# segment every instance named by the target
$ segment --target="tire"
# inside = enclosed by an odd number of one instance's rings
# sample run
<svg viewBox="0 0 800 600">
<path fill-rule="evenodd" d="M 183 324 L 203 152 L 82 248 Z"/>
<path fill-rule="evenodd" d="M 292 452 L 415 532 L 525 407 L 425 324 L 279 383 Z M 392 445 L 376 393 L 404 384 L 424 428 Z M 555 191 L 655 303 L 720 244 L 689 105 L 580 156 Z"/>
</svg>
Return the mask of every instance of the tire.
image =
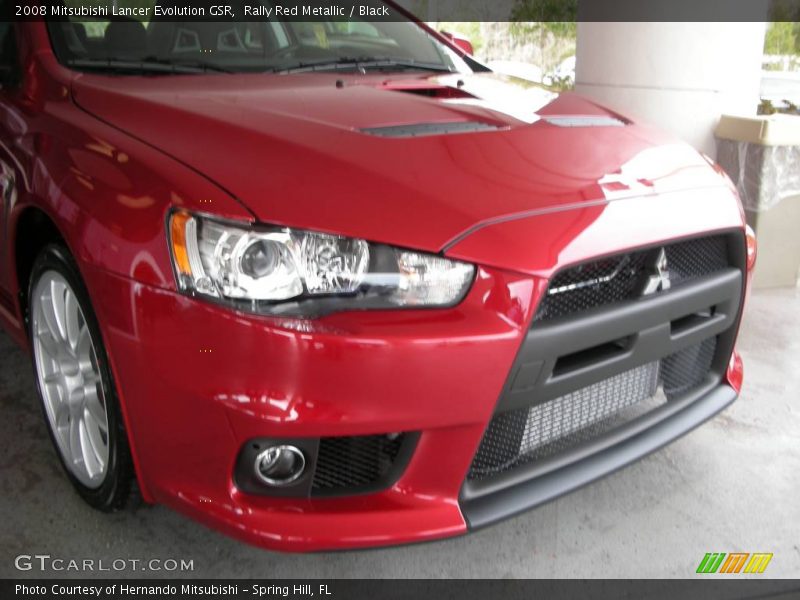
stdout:
<svg viewBox="0 0 800 600">
<path fill-rule="evenodd" d="M 34 263 L 29 283 L 27 313 L 36 382 L 43 413 L 50 437 L 66 474 L 79 495 L 93 508 L 108 512 L 124 508 L 134 486 L 134 470 L 117 394 L 96 316 L 74 260 L 61 244 L 50 244 L 41 251 Z"/>
</svg>

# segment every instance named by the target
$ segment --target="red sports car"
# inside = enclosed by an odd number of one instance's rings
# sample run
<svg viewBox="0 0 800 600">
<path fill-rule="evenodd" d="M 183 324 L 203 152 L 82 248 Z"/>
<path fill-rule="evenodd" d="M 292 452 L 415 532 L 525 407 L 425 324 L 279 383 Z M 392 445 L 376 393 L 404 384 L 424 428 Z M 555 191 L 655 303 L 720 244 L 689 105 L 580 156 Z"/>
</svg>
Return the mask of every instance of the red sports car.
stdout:
<svg viewBox="0 0 800 600">
<path fill-rule="evenodd" d="M 45 420 L 68 479 L 86 502 L 103 511 L 121 508 L 136 487 L 145 501 L 165 504 L 246 542 L 288 551 L 387 545 L 455 536 L 541 504 L 628 464 L 684 434 L 733 402 L 742 383 L 742 366 L 734 346 L 756 248 L 734 189 L 719 167 L 687 145 L 575 95 L 522 86 L 491 72 L 442 36 L 413 20 L 297 22 L 273 18 L 254 22 L 62 17 L 0 23 L 0 192 L 0 323 L 32 355 Z"/>
</svg>

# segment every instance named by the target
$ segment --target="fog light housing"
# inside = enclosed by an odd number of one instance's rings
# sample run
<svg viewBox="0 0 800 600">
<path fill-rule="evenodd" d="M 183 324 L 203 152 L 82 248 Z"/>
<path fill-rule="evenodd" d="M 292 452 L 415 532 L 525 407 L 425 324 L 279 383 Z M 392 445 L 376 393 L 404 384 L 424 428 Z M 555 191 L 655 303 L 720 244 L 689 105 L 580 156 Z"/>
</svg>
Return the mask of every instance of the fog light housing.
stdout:
<svg viewBox="0 0 800 600">
<path fill-rule="evenodd" d="M 255 473 L 259 480 L 268 485 L 278 487 L 288 485 L 300 478 L 304 472 L 306 464 L 305 456 L 299 448 L 289 445 L 280 445 L 266 448 L 257 455 L 255 461 Z"/>
</svg>

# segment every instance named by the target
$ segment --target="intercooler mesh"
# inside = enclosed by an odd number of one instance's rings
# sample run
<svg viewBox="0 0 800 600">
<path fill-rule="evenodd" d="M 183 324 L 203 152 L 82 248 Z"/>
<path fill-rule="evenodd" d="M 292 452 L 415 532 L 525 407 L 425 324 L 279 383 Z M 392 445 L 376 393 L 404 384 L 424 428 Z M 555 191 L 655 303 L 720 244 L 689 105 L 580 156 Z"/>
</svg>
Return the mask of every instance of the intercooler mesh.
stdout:
<svg viewBox="0 0 800 600">
<path fill-rule="evenodd" d="M 522 464 L 540 460 L 569 451 L 595 439 L 674 399 L 684 396 L 702 383 L 711 369 L 716 347 L 716 336 L 677 352 L 659 361 L 648 363 L 584 388 L 530 408 L 511 411 L 495 416 L 489 424 L 468 475 L 469 480 L 478 480 L 510 470 Z"/>
<path fill-rule="evenodd" d="M 312 493 L 322 493 L 340 490 L 347 491 L 380 483 L 391 471 L 406 436 L 401 434 L 353 437 L 330 437 L 321 439 L 312 486 Z"/>
<path fill-rule="evenodd" d="M 589 309 L 635 298 L 641 295 L 644 283 L 653 268 L 661 248 L 656 248 L 617 255 L 585 263 L 565 269 L 554 276 L 548 288 L 548 292 L 540 303 L 534 321 L 542 321 L 582 312 Z M 664 246 L 670 282 L 672 288 L 693 279 L 717 272 L 730 265 L 726 238 L 723 234 L 684 241 Z"/>
</svg>

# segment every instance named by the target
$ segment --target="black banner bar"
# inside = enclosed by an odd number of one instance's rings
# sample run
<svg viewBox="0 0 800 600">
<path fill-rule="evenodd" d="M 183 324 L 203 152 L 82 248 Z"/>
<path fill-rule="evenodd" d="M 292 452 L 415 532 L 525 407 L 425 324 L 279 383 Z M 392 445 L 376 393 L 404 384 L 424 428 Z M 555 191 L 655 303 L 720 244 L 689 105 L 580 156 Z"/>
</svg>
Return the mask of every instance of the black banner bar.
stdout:
<svg viewBox="0 0 800 600">
<path fill-rule="evenodd" d="M 290 21 L 349 21 L 356 20 L 379 21 L 404 21 L 409 13 L 424 21 L 473 22 L 561 22 L 565 21 L 630 22 L 725 22 L 800 21 L 800 0 L 396 0 L 390 3 L 379 0 L 3 0 L 4 20 L 78 19 L 115 20 L 135 19 L 146 21 L 258 21 L 278 19 Z"/>
<path fill-rule="evenodd" d="M 745 579 L 738 576 L 725 579 L 704 579 L 700 576 L 692 580 L 346 580 L 198 580 L 191 581 L 171 580 L 1 580 L 0 597 L 6 600 L 31 598 L 69 600 L 96 598 L 107 600 L 129 600 L 133 598 L 164 599 L 224 598 L 232 600 L 250 599 L 269 600 L 285 599 L 300 600 L 398 600 L 402 599 L 425 600 L 487 600 L 495 598 L 506 600 L 535 600 L 539 598 L 628 598 L 640 600 L 687 600 L 765 598 L 797 598 L 800 594 L 800 580 Z"/>
</svg>

